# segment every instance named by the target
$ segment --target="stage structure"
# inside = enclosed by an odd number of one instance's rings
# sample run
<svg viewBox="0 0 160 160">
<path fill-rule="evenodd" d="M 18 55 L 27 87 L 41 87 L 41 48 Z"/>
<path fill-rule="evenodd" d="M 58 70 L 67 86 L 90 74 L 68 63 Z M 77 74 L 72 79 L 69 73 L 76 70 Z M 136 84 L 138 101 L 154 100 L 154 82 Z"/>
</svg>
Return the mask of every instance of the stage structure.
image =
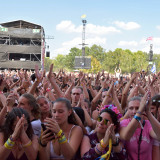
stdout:
<svg viewBox="0 0 160 160">
<path fill-rule="evenodd" d="M 21 68 L 25 69 L 29 69 L 33 70 L 35 68 L 35 64 L 36 65 L 40 66 L 38 67 L 44 69 L 45 48 L 45 35 L 43 27 L 39 25 L 28 22 L 21 20 L 17 20 L 19 21 L 15 21 L 3 23 L 0 24 L 0 69 L 9 69 L 7 68 L 14 69 L 21 69 Z"/>
<path fill-rule="evenodd" d="M 75 56 L 75 69 L 90 69 L 91 67 L 91 58 L 86 56 L 85 55 L 85 45 L 88 45 L 86 44 L 85 43 L 85 29 L 87 21 L 85 18 L 86 18 L 86 15 L 83 15 L 81 16 L 83 25 L 82 38 L 82 44 L 79 45 L 82 45 L 82 56 Z"/>
</svg>

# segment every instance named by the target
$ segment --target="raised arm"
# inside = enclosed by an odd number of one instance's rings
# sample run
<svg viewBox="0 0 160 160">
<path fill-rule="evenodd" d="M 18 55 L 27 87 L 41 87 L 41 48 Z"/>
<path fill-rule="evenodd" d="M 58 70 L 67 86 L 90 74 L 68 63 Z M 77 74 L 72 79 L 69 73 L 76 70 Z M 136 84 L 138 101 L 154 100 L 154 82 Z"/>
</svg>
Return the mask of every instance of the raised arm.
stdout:
<svg viewBox="0 0 160 160">
<path fill-rule="evenodd" d="M 53 75 L 52 74 L 53 68 L 53 64 L 51 64 L 50 69 L 48 76 L 48 80 L 49 80 L 52 86 L 56 92 L 56 93 L 58 96 L 59 97 L 64 97 L 63 93 L 62 92 L 57 84 L 55 79 Z"/>
<path fill-rule="evenodd" d="M 122 97 L 121 106 L 123 111 L 126 107 L 127 101 L 127 97 L 129 90 L 129 89 L 131 85 L 135 79 L 137 77 L 138 73 L 134 73 L 130 80 L 126 85 L 122 93 Z"/>
<path fill-rule="evenodd" d="M 29 90 L 29 93 L 33 95 L 34 95 L 36 88 L 42 80 L 43 79 L 43 75 L 39 73 L 38 65 L 36 65 L 35 68 L 35 73 L 36 79 L 33 84 Z"/>
</svg>

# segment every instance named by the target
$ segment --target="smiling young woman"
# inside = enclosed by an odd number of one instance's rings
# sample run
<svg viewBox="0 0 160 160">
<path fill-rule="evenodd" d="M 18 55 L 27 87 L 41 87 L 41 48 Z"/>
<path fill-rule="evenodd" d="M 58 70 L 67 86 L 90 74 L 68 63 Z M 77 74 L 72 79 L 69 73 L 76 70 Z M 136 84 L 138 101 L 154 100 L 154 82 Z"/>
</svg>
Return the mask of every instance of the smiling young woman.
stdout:
<svg viewBox="0 0 160 160">
<path fill-rule="evenodd" d="M 109 149 L 109 140 L 111 137 L 112 141 L 113 145 L 112 144 L 113 148 L 111 151 L 110 160 L 118 159 L 117 160 L 125 159 L 125 155 L 123 153 L 123 148 L 121 142 L 120 142 L 118 137 L 116 137 L 115 133 L 118 133 L 119 127 L 119 123 L 117 115 L 112 109 L 106 108 L 101 111 L 99 116 L 97 120 L 97 125 L 94 133 L 93 133 L 88 136 L 84 136 L 81 146 L 81 156 L 83 160 L 92 160 L 97 158 L 98 157 L 104 155 L 102 154 L 106 154 Z"/>
</svg>

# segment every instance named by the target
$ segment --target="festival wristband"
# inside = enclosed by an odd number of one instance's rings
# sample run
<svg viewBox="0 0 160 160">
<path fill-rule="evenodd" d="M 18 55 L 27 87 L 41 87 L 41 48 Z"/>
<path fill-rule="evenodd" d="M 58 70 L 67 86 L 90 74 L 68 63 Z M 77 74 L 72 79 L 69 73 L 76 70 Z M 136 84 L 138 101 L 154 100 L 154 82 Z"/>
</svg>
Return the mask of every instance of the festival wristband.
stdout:
<svg viewBox="0 0 160 160">
<path fill-rule="evenodd" d="M 142 113 L 139 111 L 135 112 L 141 115 Z"/>
<path fill-rule="evenodd" d="M 134 117 L 138 122 L 141 121 L 141 117 L 134 115 Z"/>
<path fill-rule="evenodd" d="M 49 88 L 47 88 L 46 91 L 47 92 L 51 91 L 51 89 Z"/>
<path fill-rule="evenodd" d="M 99 155 L 103 154 L 102 153 L 98 148 L 96 144 L 95 149 L 96 153 Z"/>
<path fill-rule="evenodd" d="M 142 129 L 144 128 L 141 122 L 141 117 L 139 117 L 135 115 L 134 118 L 139 122 Z"/>
<path fill-rule="evenodd" d="M 63 144 L 67 142 L 67 140 L 64 134 L 62 137 L 58 139 L 59 144 Z"/>
<path fill-rule="evenodd" d="M 100 145 L 102 149 L 103 147 L 103 149 L 107 147 L 107 145 L 105 145 L 103 139 L 100 141 Z"/>
<path fill-rule="evenodd" d="M 55 135 L 58 137 L 60 137 L 63 131 L 62 130 L 61 128 L 60 131 Z"/>
<path fill-rule="evenodd" d="M 5 145 L 4 143 L 5 148 L 10 149 L 12 149 L 15 144 L 14 140 L 13 142 L 9 137 L 8 139 L 5 143 Z"/>
<path fill-rule="evenodd" d="M 28 147 L 32 145 L 32 141 L 30 139 L 29 142 L 23 145 L 24 148 Z"/>
<path fill-rule="evenodd" d="M 115 147 L 119 145 L 119 139 L 120 138 L 116 137 L 116 143 L 111 145 Z"/>
<path fill-rule="evenodd" d="M 40 137 L 38 141 L 39 143 L 42 147 L 46 147 L 48 145 L 46 144 L 42 144 Z"/>
</svg>

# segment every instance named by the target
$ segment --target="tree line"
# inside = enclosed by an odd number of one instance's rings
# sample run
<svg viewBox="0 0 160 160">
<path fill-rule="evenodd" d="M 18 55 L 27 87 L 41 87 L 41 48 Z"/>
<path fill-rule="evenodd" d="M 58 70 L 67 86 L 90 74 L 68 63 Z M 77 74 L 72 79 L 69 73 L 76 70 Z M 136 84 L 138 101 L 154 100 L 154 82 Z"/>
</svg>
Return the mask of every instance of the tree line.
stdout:
<svg viewBox="0 0 160 160">
<path fill-rule="evenodd" d="M 123 74 L 131 73 L 139 71 L 142 69 L 147 70 L 149 63 L 149 54 L 141 51 L 133 52 L 128 49 L 122 50 L 124 49 L 118 48 L 113 51 L 109 50 L 108 52 L 103 48 L 102 47 L 95 44 L 93 46 L 89 47 L 85 47 L 85 56 L 87 56 L 91 57 L 91 69 L 83 69 L 84 72 L 89 73 L 96 73 L 102 70 L 104 70 L 110 73 L 114 73 L 114 71 L 116 67 L 120 67 Z M 74 65 L 75 67 L 75 56 L 81 56 L 82 54 L 82 50 L 78 48 L 75 47 L 70 49 L 70 52 L 66 55 L 58 54 L 56 58 L 55 59 L 45 58 L 45 69 L 48 70 L 51 63 L 54 63 L 54 67 L 57 71 L 58 70 L 62 68 L 69 71 L 73 71 L 75 70 Z M 155 62 L 157 71 L 159 71 L 160 69 L 160 55 L 158 54 L 154 54 L 153 57 L 153 62 L 154 64 Z"/>
</svg>

